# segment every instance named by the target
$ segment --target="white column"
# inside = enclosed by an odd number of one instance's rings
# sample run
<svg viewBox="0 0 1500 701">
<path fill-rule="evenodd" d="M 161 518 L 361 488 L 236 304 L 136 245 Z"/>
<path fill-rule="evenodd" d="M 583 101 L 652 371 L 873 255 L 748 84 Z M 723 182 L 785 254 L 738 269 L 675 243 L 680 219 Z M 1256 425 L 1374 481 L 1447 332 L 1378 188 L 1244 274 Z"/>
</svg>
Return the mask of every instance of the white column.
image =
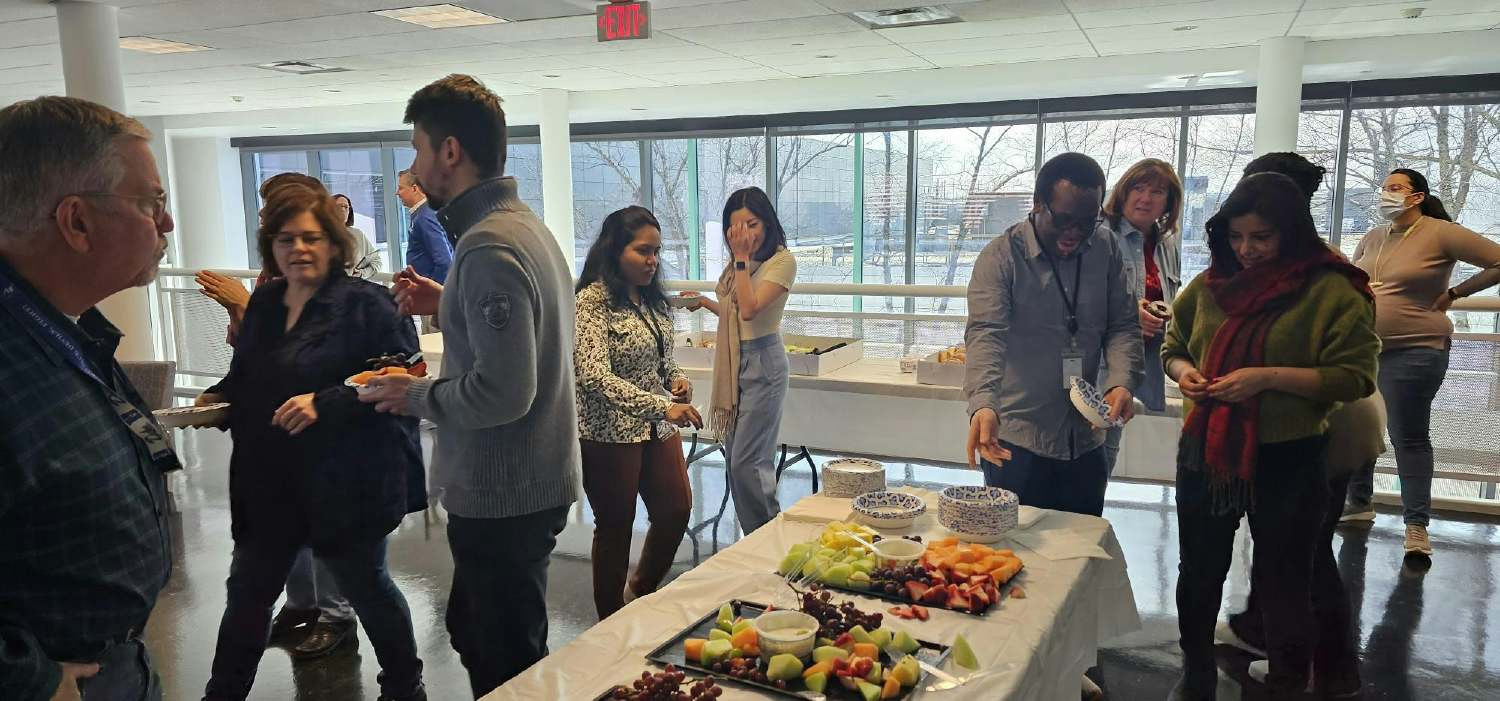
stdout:
<svg viewBox="0 0 1500 701">
<path fill-rule="evenodd" d="M 120 59 L 117 8 L 111 5 L 71 0 L 55 2 L 67 95 L 96 102 L 121 112 L 127 110 Z M 119 360 L 149 360 L 157 357 L 157 340 L 152 330 L 150 298 L 146 288 L 133 288 L 116 294 L 100 303 L 97 307 L 125 334 L 116 355 Z"/>
<path fill-rule="evenodd" d="M 558 242 L 565 256 L 572 260 L 574 256 L 574 228 L 569 109 L 569 92 L 558 89 L 545 89 L 540 91 L 540 141 L 543 205 L 546 224 Z"/>
<path fill-rule="evenodd" d="M 1271 152 L 1295 152 L 1300 108 L 1305 42 L 1305 37 L 1275 37 L 1260 42 L 1256 98 L 1255 154 L 1259 155 Z"/>
<path fill-rule="evenodd" d="M 172 140 L 173 194 L 177 204 L 174 212 L 179 250 L 177 259 L 184 268 L 248 268 L 248 244 L 239 159 L 228 139 L 216 137 L 177 137 Z"/>
</svg>

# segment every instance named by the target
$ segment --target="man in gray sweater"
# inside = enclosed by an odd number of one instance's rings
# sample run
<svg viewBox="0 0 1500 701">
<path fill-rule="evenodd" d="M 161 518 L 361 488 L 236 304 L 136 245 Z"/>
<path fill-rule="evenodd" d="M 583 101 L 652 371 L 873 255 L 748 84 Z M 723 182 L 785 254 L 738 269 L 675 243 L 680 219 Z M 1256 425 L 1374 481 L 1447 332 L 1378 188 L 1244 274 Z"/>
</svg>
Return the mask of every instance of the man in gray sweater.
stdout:
<svg viewBox="0 0 1500 701">
<path fill-rule="evenodd" d="M 546 227 L 518 197 L 514 178 L 501 177 L 505 154 L 505 121 L 499 98 L 470 76 L 451 75 L 417 91 L 408 103 L 404 120 L 414 126 L 412 143 L 417 153 L 412 168 L 445 229 L 459 236 L 446 287 L 409 269 L 397 274 L 395 292 L 403 314 L 438 314 L 445 342 L 440 379 L 393 376 L 371 381 L 377 388 L 362 398 L 380 410 L 419 416 L 437 425 L 432 482 L 449 514 L 448 537 L 455 566 L 446 625 L 478 699 L 546 656 L 547 620 L 545 602 L 548 562 L 581 483 L 573 369 L 574 311 L 570 265 Z"/>
</svg>

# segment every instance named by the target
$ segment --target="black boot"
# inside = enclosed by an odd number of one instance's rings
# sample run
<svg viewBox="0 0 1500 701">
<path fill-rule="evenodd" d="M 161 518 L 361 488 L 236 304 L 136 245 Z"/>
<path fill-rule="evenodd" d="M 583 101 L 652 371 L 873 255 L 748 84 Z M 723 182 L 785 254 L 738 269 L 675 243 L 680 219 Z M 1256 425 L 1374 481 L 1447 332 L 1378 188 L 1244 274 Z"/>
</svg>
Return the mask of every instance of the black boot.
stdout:
<svg viewBox="0 0 1500 701">
<path fill-rule="evenodd" d="M 318 609 L 296 609 L 283 606 L 278 612 L 273 620 L 268 645 L 273 646 L 281 646 L 294 647 L 302 643 L 311 632 L 319 617 L 320 613 Z"/>
<path fill-rule="evenodd" d="M 305 640 L 289 652 L 294 660 L 303 661 L 324 657 L 347 645 L 357 645 L 356 622 L 352 620 L 344 622 L 317 622 Z"/>
</svg>

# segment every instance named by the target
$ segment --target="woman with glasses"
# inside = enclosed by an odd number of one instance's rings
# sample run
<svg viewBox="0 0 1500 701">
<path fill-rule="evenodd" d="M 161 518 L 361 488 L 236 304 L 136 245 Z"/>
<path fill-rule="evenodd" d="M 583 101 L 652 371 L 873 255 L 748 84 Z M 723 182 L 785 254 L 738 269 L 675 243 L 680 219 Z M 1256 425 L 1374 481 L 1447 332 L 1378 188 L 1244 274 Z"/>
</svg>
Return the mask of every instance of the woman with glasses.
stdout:
<svg viewBox="0 0 1500 701">
<path fill-rule="evenodd" d="M 690 517 L 691 491 L 678 426 L 702 427 L 702 419 L 691 403 L 692 385 L 673 359 L 674 323 L 660 280 L 661 231 L 657 218 L 644 207 L 631 206 L 609 214 L 589 251 L 576 288 L 576 348 L 574 356 L 584 489 L 596 516 L 592 554 L 595 605 L 601 621 L 638 596 L 654 592 L 670 568 Z M 637 493 L 647 508 L 650 524 L 634 577 L 627 579 Z"/>
<path fill-rule="evenodd" d="M 333 197 L 337 213 L 343 218 L 345 227 L 353 238 L 356 249 L 350 257 L 349 274 L 354 277 L 362 279 L 370 279 L 380 271 L 382 263 L 379 251 L 361 230 L 353 226 L 355 218 L 352 202 L 349 197 L 343 194 L 337 194 Z"/>
<path fill-rule="evenodd" d="M 1427 528 L 1431 517 L 1431 487 L 1435 460 L 1430 434 L 1431 407 L 1448 369 L 1453 326 L 1446 312 L 1456 300 L 1482 292 L 1500 281 L 1500 245 L 1452 221 L 1439 198 L 1432 194 L 1426 176 L 1414 170 L 1402 168 L 1393 170 L 1384 181 L 1377 206 L 1380 217 L 1388 222 L 1368 232 L 1356 248 L 1352 261 L 1369 274 L 1377 305 L 1377 330 L 1384 345 L 1380 357 L 1379 386 L 1387 406 L 1387 426 L 1396 457 L 1406 528 L 1404 548 L 1407 555 L 1430 556 L 1433 552 Z M 1342 522 L 1372 522 L 1376 516 L 1372 505 L 1373 465 L 1353 476 Z M 1482 270 L 1454 286 L 1454 267 L 1461 261 Z"/>
<path fill-rule="evenodd" d="M 409 608 L 386 567 L 386 537 L 406 515 L 426 507 L 424 477 L 415 419 L 379 413 L 360 401 L 344 379 L 367 369 L 371 357 L 414 354 L 419 346 L 411 319 L 401 315 L 385 287 L 349 277 L 344 268 L 355 245 L 326 192 L 296 183 L 274 189 L 263 210 L 257 243 L 266 269 L 278 278 L 259 286 L 249 300 L 228 375 L 206 400 L 230 402 L 229 426 L 234 444 L 230 465 L 231 533 L 235 544 L 226 591 L 228 595 L 205 699 L 246 699 L 271 628 L 271 610 L 301 549 L 310 546 L 359 616 L 382 667 L 380 699 L 425 699 Z"/>
</svg>

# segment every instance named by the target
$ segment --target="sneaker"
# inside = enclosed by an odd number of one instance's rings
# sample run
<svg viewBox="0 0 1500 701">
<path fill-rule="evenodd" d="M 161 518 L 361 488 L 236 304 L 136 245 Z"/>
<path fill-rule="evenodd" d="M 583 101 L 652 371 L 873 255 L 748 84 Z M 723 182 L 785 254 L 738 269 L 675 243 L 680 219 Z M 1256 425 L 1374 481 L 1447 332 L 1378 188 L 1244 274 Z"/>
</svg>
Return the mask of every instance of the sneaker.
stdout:
<svg viewBox="0 0 1500 701">
<path fill-rule="evenodd" d="M 283 606 L 278 612 L 273 620 L 269 637 L 268 644 L 272 646 L 281 646 L 294 647 L 304 641 L 311 632 L 319 617 L 320 613 L 318 609 L 296 609 Z"/>
<path fill-rule="evenodd" d="M 1404 550 L 1407 555 L 1419 555 L 1432 556 L 1433 551 L 1427 527 L 1423 525 L 1407 524 L 1406 530 Z"/>
<path fill-rule="evenodd" d="M 1267 655 L 1264 650 L 1256 647 L 1239 636 L 1228 621 L 1219 621 L 1215 627 L 1214 638 L 1219 643 L 1239 649 L 1253 656 L 1264 659 Z"/>
<path fill-rule="evenodd" d="M 1261 684 L 1265 684 L 1269 673 L 1269 664 L 1268 660 L 1257 660 L 1250 663 L 1248 670 L 1249 676 L 1255 681 Z M 1304 693 L 1310 694 L 1315 693 L 1314 686 L 1310 678 Z"/>
<path fill-rule="evenodd" d="M 1358 506 L 1351 504 L 1346 506 L 1339 519 L 1339 523 L 1369 523 L 1374 521 L 1376 517 L 1376 513 L 1372 505 Z"/>
<path fill-rule="evenodd" d="M 324 657 L 349 644 L 357 645 L 356 624 L 353 620 L 345 622 L 319 622 L 314 625 L 312 633 L 303 642 L 292 649 L 290 653 L 294 660 L 309 660 Z"/>
</svg>

